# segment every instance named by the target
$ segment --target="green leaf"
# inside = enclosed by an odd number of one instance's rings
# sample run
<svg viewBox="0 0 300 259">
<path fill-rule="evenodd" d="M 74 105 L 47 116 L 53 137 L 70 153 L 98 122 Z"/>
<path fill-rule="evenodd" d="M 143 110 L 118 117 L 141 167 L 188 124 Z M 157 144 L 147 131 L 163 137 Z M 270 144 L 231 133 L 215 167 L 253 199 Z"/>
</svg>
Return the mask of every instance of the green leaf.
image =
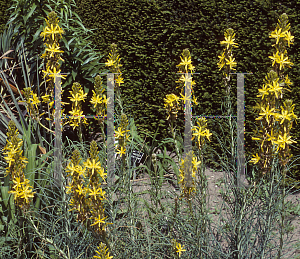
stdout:
<svg viewBox="0 0 300 259">
<path fill-rule="evenodd" d="M 36 5 L 34 2 L 31 7 L 30 11 L 24 19 L 25 24 L 30 16 L 31 18 L 31 16 L 35 10 L 37 6 Z"/>
</svg>

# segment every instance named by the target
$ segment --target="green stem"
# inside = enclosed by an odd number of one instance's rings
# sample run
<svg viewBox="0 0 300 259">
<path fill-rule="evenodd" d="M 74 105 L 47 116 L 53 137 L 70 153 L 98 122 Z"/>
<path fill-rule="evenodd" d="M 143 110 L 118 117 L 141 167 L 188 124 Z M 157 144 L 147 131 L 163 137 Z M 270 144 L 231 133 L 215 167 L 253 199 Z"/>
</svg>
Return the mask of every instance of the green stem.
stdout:
<svg viewBox="0 0 300 259">
<path fill-rule="evenodd" d="M 59 255 L 63 257 L 61 258 L 69 259 L 65 253 L 58 247 L 57 246 L 52 240 L 43 236 L 38 230 L 30 216 L 26 218 L 31 222 L 31 223 L 36 233 L 39 237 L 39 238 L 48 243 L 52 245 L 55 249 L 57 251 L 61 254 Z"/>
<path fill-rule="evenodd" d="M 284 224 L 285 214 L 284 216 L 285 203 L 284 199 L 285 195 L 285 179 L 286 169 L 284 166 L 283 181 L 283 185 L 282 200 L 281 217 L 280 235 L 280 244 L 278 252 L 278 259 L 282 258 L 281 257 L 281 254 L 283 246 L 283 234 Z"/>
</svg>

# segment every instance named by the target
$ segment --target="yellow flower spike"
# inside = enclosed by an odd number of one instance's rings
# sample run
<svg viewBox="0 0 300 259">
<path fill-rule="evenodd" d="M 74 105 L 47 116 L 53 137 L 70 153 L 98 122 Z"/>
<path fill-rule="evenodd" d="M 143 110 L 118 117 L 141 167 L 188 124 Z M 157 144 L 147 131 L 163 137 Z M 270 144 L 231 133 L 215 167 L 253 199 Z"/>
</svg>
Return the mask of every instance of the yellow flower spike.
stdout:
<svg viewBox="0 0 300 259">
<path fill-rule="evenodd" d="M 92 258 L 99 259 L 112 259 L 113 257 L 114 256 L 109 256 L 109 252 L 107 252 L 108 248 L 105 247 L 107 246 L 103 243 L 99 243 L 101 244 L 98 246 L 96 251 L 95 251 L 99 256 L 96 255 Z M 97 251 L 98 250 L 100 251 Z"/>
</svg>

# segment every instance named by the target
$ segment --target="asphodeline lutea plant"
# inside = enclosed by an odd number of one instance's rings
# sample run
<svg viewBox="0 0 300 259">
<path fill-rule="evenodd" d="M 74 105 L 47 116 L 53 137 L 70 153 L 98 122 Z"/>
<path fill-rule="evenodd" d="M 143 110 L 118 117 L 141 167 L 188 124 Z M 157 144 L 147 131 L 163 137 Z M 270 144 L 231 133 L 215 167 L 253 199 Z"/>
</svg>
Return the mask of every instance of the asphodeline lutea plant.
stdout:
<svg viewBox="0 0 300 259">
<path fill-rule="evenodd" d="M 182 88 L 181 91 L 180 95 L 182 96 L 181 98 L 178 96 L 172 93 L 173 94 L 167 94 L 165 99 L 164 97 L 164 108 L 168 115 L 167 119 L 169 122 L 172 137 L 175 141 L 175 128 L 174 124 L 177 118 L 177 114 L 180 109 L 184 110 L 183 109 L 185 102 L 189 98 L 191 98 L 191 96 L 184 96 L 183 94 L 185 90 L 185 86 L 187 82 L 191 82 L 191 93 L 193 93 L 193 85 L 195 85 L 195 83 L 192 79 L 192 77 L 188 78 L 187 74 L 182 74 L 180 78 L 176 83 L 180 83 L 181 84 L 175 88 Z M 181 62 L 177 65 L 175 66 L 179 67 L 179 69 L 178 73 L 190 73 L 192 74 L 195 68 L 192 64 L 190 53 L 188 49 L 184 49 L 180 58 Z M 179 151 L 177 145 L 175 145 L 175 149 L 178 157 L 179 157 Z M 193 101 L 197 106 L 197 100 L 193 94 Z M 180 104 L 180 100 L 184 100 L 182 104 Z"/>
<path fill-rule="evenodd" d="M 74 150 L 71 161 L 65 171 L 71 173 L 67 176 L 71 176 L 71 182 L 67 188 L 67 193 L 71 193 L 71 197 L 70 204 L 73 208 L 70 210 L 76 210 L 77 214 L 77 220 L 83 223 L 88 222 L 88 227 L 94 231 L 98 235 L 104 235 L 106 230 L 106 226 L 113 223 L 105 222 L 104 208 L 103 203 L 105 199 L 105 191 L 102 190 L 101 183 L 105 182 L 106 174 L 104 171 L 99 160 L 97 143 L 92 140 L 90 148 L 90 156 L 82 167 L 80 164 L 81 159 L 79 150 Z"/>
<path fill-rule="evenodd" d="M 110 47 L 110 51 L 109 56 L 106 63 L 105 62 L 106 66 L 110 68 L 111 73 L 118 73 L 114 77 L 116 92 L 116 100 L 119 105 L 121 110 L 120 114 L 124 113 L 123 112 L 123 107 L 121 97 L 120 87 L 124 82 L 122 77 L 122 73 L 120 69 L 122 66 L 120 63 L 121 59 L 119 56 L 117 48 L 117 45 L 114 43 L 112 43 Z"/>
<path fill-rule="evenodd" d="M 275 30 L 271 33 L 269 37 L 275 39 L 275 52 L 273 52 L 273 56 L 268 56 L 272 61 L 272 68 L 265 78 L 264 83 L 257 96 L 261 98 L 261 102 L 256 104 L 253 108 L 258 111 L 260 116 L 254 120 L 259 120 L 262 129 L 254 132 L 255 137 L 252 137 L 253 140 L 257 140 L 260 144 L 260 152 L 255 155 L 250 162 L 257 164 L 261 170 L 257 176 L 256 181 L 260 180 L 263 176 L 267 176 L 270 171 L 273 158 L 277 153 L 279 156 L 280 164 L 285 167 L 292 155 L 290 153 L 289 144 L 295 143 L 297 142 L 291 139 L 290 130 L 292 127 L 293 120 L 297 119 L 297 116 L 293 113 L 294 105 L 292 104 L 292 100 L 285 100 L 282 105 L 279 100 L 283 98 L 284 91 L 292 91 L 282 86 L 288 86 L 289 88 L 292 83 L 286 74 L 286 77 L 283 70 L 286 66 L 290 67 L 294 64 L 288 59 L 286 47 L 293 43 L 293 36 L 289 33 L 290 25 L 288 22 L 288 18 L 286 14 L 282 14 Z M 285 169 L 283 172 L 285 178 Z"/>
<path fill-rule="evenodd" d="M 193 151 L 190 151 L 187 155 L 183 161 L 183 159 L 181 160 L 179 172 L 180 172 L 179 177 L 180 177 L 179 182 L 179 183 L 181 190 L 181 195 L 180 200 L 183 196 L 184 197 L 188 200 L 190 200 L 196 192 L 195 183 L 196 177 L 196 173 L 198 169 L 198 166 L 202 163 L 199 161 L 197 161 L 197 157 L 194 156 Z M 191 177 L 192 175 L 191 183 L 187 183 L 187 176 L 185 170 L 185 163 L 189 163 L 187 162 L 192 161 L 192 172 Z"/>
<path fill-rule="evenodd" d="M 69 211 L 75 210 L 77 216 L 77 220 L 84 223 L 88 220 L 89 216 L 89 210 L 87 200 L 85 199 L 86 195 L 86 190 L 84 186 L 85 173 L 86 169 L 85 166 L 80 165 L 80 161 L 82 160 L 79 150 L 75 149 L 73 152 L 72 157 L 70 162 L 66 168 L 65 171 L 70 173 L 66 176 L 71 178 L 71 181 L 67 187 L 67 194 L 71 193 L 70 205 L 71 209 Z"/>
<path fill-rule="evenodd" d="M 85 99 L 87 95 L 88 94 L 83 92 L 82 86 L 78 83 L 76 82 L 72 84 L 72 89 L 73 90 L 69 91 L 71 96 L 67 98 L 71 99 L 72 105 L 72 110 L 68 112 L 72 115 L 69 118 L 69 125 L 73 127 L 73 131 L 77 126 L 79 129 L 79 133 L 78 131 L 79 138 L 81 142 L 83 141 L 82 134 L 82 128 L 84 124 L 88 126 L 88 124 L 87 120 L 83 114 L 82 107 L 82 102 L 85 102 Z"/>
<path fill-rule="evenodd" d="M 25 212 L 29 208 L 31 200 L 34 196 L 34 192 L 32 192 L 32 188 L 28 179 L 25 178 L 24 171 L 28 162 L 27 158 L 22 155 L 23 151 L 22 149 L 23 141 L 18 137 L 19 133 L 14 122 L 10 121 L 8 125 L 7 139 L 5 147 L 3 148 L 4 158 L 7 162 L 8 166 L 5 173 L 10 174 L 10 181 L 14 183 L 10 185 L 10 191 L 7 193 L 13 193 L 14 197 L 15 204 L 21 208 Z"/>
<path fill-rule="evenodd" d="M 232 53 L 233 48 L 238 48 L 238 44 L 235 42 L 235 34 L 233 29 L 231 28 L 227 28 L 224 34 L 225 40 L 226 41 L 221 41 L 220 44 L 225 46 L 220 56 L 218 56 L 220 60 L 217 64 L 219 68 L 219 70 L 223 69 L 223 80 L 226 91 L 226 95 L 227 99 L 225 102 L 225 106 L 227 110 L 227 114 L 229 123 L 229 127 L 231 138 L 231 145 L 232 163 L 235 163 L 235 159 L 233 155 L 235 151 L 234 137 L 234 131 L 232 119 L 232 113 L 230 91 L 231 88 L 230 83 L 231 78 L 230 77 L 230 72 L 231 70 L 235 70 L 237 69 L 233 68 L 237 66 L 237 62 L 233 62 L 236 60 L 233 56 L 233 51 Z"/>
<path fill-rule="evenodd" d="M 106 218 L 107 218 L 104 213 L 104 206 L 103 202 L 106 198 L 105 193 L 101 187 L 101 183 L 105 181 L 107 173 L 104 172 L 104 168 L 101 166 L 101 162 L 99 160 L 99 153 L 97 143 L 92 140 L 90 148 L 90 156 L 84 164 L 86 168 L 86 176 L 89 182 L 86 188 L 86 192 L 89 197 L 90 218 L 92 222 L 91 226 L 93 226 L 96 233 L 104 235 L 106 230 L 106 226 L 113 223 L 110 223 L 105 222 Z"/>
<path fill-rule="evenodd" d="M 48 109 L 48 117 L 45 119 L 54 122 L 54 117 L 55 109 L 51 110 L 54 104 L 54 99 L 55 95 L 54 90 L 55 82 L 55 78 L 59 76 L 61 79 L 65 79 L 67 77 L 64 75 L 57 75 L 62 72 L 60 69 L 61 65 L 60 63 L 64 61 L 61 57 L 61 55 L 64 51 L 60 49 L 59 41 L 62 39 L 62 35 L 64 32 L 59 25 L 59 21 L 56 13 L 53 11 L 48 14 L 46 21 L 46 26 L 39 36 L 43 37 L 45 48 L 45 52 L 41 56 L 44 60 L 45 68 L 46 69 L 42 71 L 46 80 L 45 95 L 41 96 L 42 102 L 46 104 Z M 63 106 L 68 103 L 61 102 L 61 115 L 64 111 Z M 62 127 L 67 123 L 62 120 Z M 63 95 L 64 90 L 62 90 Z"/>
<path fill-rule="evenodd" d="M 187 250 L 183 249 L 184 248 L 184 244 L 183 247 L 178 241 L 177 243 L 176 239 L 172 239 L 171 242 L 172 246 L 172 250 L 173 252 L 176 256 L 176 257 L 180 258 L 181 257 L 181 253 Z"/>
<path fill-rule="evenodd" d="M 105 89 L 103 86 L 102 77 L 98 74 L 95 79 L 94 90 L 92 91 L 93 95 L 90 101 L 90 102 L 93 106 L 91 109 L 95 112 L 97 117 L 93 118 L 98 121 L 101 128 L 102 135 L 103 139 L 103 141 L 105 140 L 104 127 L 104 119 L 107 115 L 107 104 L 109 100 L 104 93 Z"/>
<path fill-rule="evenodd" d="M 125 164 L 126 147 L 128 142 L 130 142 L 130 135 L 131 134 L 127 133 L 131 131 L 127 129 L 128 125 L 128 119 L 126 115 L 127 114 L 121 114 L 121 118 L 120 127 L 119 125 L 118 130 L 115 131 L 115 138 L 118 142 L 117 146 L 116 147 L 117 152 L 115 153 L 119 154 L 122 159 L 122 163 L 123 169 Z"/>
</svg>

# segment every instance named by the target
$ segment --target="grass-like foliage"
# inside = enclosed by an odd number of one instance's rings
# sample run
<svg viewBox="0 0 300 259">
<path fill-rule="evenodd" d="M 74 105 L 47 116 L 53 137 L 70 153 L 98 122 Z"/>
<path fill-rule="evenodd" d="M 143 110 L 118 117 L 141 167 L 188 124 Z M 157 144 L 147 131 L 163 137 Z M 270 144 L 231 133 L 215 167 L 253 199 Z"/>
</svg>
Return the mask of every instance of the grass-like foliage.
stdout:
<svg viewBox="0 0 300 259">
<path fill-rule="evenodd" d="M 291 190 L 286 188 L 285 181 L 290 159 L 288 146 L 291 142 L 289 133 L 295 116 L 291 102 L 285 101 L 281 113 L 276 113 L 279 102 L 279 95 L 283 96 L 283 86 L 290 83 L 288 76 L 284 76 L 282 69 L 286 64 L 290 65 L 284 48 L 292 42 L 286 13 L 282 15 L 277 28 L 270 36 L 276 40 L 276 54 L 272 57 L 274 69 L 268 74 L 264 88 L 259 90 L 262 103 L 258 106 L 262 129 L 260 135 L 257 131 L 253 138 L 261 142 L 259 153 L 250 161 L 256 164 L 252 172 L 246 172 L 247 183 L 239 184 L 239 169 L 236 165 L 237 156 L 235 139 L 237 123 L 229 116 L 225 131 L 231 138 L 231 149 L 227 150 L 222 136 L 217 136 L 226 158 L 221 163 L 224 172 L 221 190 L 222 203 L 219 211 L 211 211 L 208 206 L 210 197 L 203 154 L 216 152 L 210 146 L 210 136 L 216 134 L 214 130 L 209 128 L 206 119 L 198 119 L 192 130 L 193 147 L 189 153 L 184 153 L 183 137 L 176 132 L 177 113 L 190 98 L 184 95 L 184 88 L 188 80 L 194 85 L 191 75 L 194 70 L 189 50 L 183 50 L 178 71 L 184 74 L 178 81 L 181 88 L 181 98 L 173 94 L 166 95 L 164 107 L 170 128 L 170 137 L 158 144 L 155 134 L 149 147 L 139 135 L 134 122 L 124 111 L 120 97 L 121 86 L 123 82 L 120 59 L 115 43 L 111 47 L 111 52 L 106 64 L 116 76 L 116 103 L 118 128 L 115 132 L 117 158 L 112 183 L 107 180 L 107 150 L 104 129 L 104 119 L 108 102 L 100 75 L 95 78 L 95 89 L 91 104 L 99 117 L 93 119 L 98 123 L 102 139 L 89 143 L 84 140 L 82 129 L 87 121 L 82 118 L 82 103 L 87 100 L 80 83 L 74 82 L 69 98 L 72 103 L 71 115 L 62 125 L 70 124 L 77 133 L 78 141 L 72 141 L 67 137 L 62 146 L 62 184 L 53 177 L 56 167 L 52 149 L 46 152 L 44 142 L 51 148 L 55 145 L 40 136 L 35 139 L 31 134 L 41 129 L 36 125 L 42 125 L 40 116 L 47 115 L 49 122 L 53 121 L 52 103 L 55 75 L 60 68 L 58 61 L 61 53 L 58 42 L 62 33 L 56 15 L 52 11 L 41 36 L 47 39 L 45 54 L 46 69 L 44 75 L 47 93 L 43 96 L 33 92 L 30 86 L 23 91 L 28 115 L 26 119 L 18 106 L 21 118 L 16 118 L 7 105 L 1 105 L 1 126 L 7 129 L 1 136 L 5 146 L 1 154 L 4 159 L 1 164 L 1 170 L 6 175 L 0 191 L 0 258 L 66 258 L 99 258 L 104 259 L 119 258 L 180 258 L 223 259 L 292 258 L 292 230 L 290 213 L 299 214 L 299 207 L 293 209 L 292 204 L 285 201 Z M 223 70 L 225 88 L 229 85 L 229 73 L 237 64 L 233 59 L 232 46 L 237 47 L 232 28 L 225 31 L 225 41 L 220 42 L 225 46 L 218 65 Z M 144 158 L 139 166 L 132 165 L 131 158 L 136 150 L 144 153 Z M 227 112 L 231 115 L 230 89 L 227 89 Z M 166 154 L 166 143 L 174 144 L 174 153 Z M 47 109 L 46 114 L 40 114 L 41 97 Z M 48 133 L 54 135 L 53 124 L 49 123 Z M 37 155 L 37 146 L 41 151 L 42 155 Z M 193 96 L 193 103 L 197 105 L 197 99 Z M 137 188 L 140 182 L 143 188 Z M 175 157 L 180 163 L 175 164 Z M 3 78 L 9 88 L 8 82 Z"/>
</svg>

